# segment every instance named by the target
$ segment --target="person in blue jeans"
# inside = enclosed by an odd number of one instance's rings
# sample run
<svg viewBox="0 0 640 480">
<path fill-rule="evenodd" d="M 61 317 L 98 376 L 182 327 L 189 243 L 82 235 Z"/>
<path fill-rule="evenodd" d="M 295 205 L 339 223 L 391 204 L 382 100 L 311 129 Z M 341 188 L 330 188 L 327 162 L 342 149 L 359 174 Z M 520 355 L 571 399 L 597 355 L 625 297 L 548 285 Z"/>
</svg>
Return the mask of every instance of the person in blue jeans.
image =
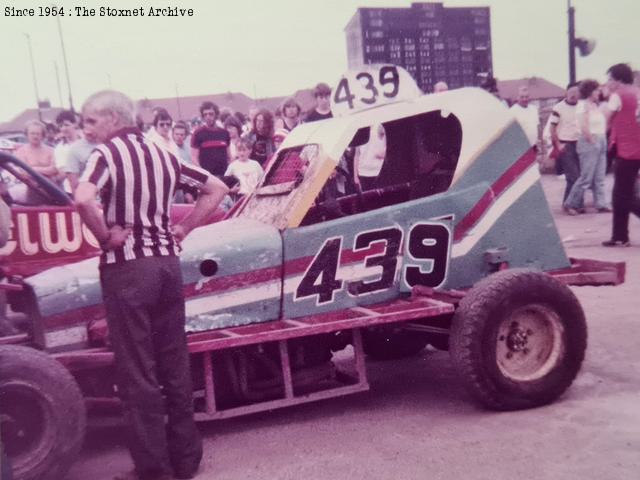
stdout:
<svg viewBox="0 0 640 480">
<path fill-rule="evenodd" d="M 578 103 L 576 114 L 580 133 L 577 143 L 577 150 L 580 167 L 580 175 L 572 187 L 564 203 L 565 211 L 570 215 L 577 215 L 584 209 L 584 191 L 592 187 L 595 206 L 598 212 L 611 212 L 605 193 L 606 157 L 607 151 L 606 128 L 607 124 L 605 115 L 599 106 L 600 86 L 597 81 L 588 79 L 580 82 L 579 89 L 582 100 Z"/>
</svg>

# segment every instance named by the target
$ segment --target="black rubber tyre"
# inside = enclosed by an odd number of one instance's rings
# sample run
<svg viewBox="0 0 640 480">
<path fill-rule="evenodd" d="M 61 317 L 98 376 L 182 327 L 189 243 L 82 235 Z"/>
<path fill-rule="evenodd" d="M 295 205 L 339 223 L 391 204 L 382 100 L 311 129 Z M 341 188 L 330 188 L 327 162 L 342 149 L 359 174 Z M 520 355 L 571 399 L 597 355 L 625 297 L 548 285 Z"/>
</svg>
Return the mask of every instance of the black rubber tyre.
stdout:
<svg viewBox="0 0 640 480">
<path fill-rule="evenodd" d="M 409 357 L 415 355 L 424 349 L 428 342 L 427 337 L 418 333 L 391 327 L 373 327 L 362 332 L 363 346 L 364 352 L 370 357 L 376 360 L 391 360 Z"/>
<path fill-rule="evenodd" d="M 83 397 L 72 375 L 60 364 L 46 354 L 31 348 L 18 346 L 0 346 L 0 415 L 3 447 L 10 458 L 14 474 L 14 480 L 62 480 L 73 461 L 77 458 L 83 442 L 86 425 L 86 412 Z"/>
<path fill-rule="evenodd" d="M 587 342 L 587 328 L 583 311 L 576 297 L 566 285 L 546 274 L 524 269 L 513 269 L 495 273 L 476 284 L 462 300 L 454 316 L 450 336 L 450 352 L 454 363 L 472 396 L 486 407 L 497 410 L 512 410 L 536 407 L 552 402 L 568 388 L 576 377 L 584 358 Z"/>
</svg>

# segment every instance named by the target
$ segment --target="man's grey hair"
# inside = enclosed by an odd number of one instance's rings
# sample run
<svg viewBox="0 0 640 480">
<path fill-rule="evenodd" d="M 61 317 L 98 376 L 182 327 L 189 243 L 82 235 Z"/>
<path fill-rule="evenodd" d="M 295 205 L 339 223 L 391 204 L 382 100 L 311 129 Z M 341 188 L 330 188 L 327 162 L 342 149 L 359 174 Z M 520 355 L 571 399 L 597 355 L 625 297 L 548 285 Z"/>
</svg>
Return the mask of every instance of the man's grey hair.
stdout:
<svg viewBox="0 0 640 480">
<path fill-rule="evenodd" d="M 25 127 L 24 128 L 25 134 L 28 133 L 29 128 L 33 126 L 35 126 L 39 127 L 42 130 L 43 136 L 46 132 L 46 127 L 44 123 L 39 120 L 30 120 L 25 123 Z"/>
<path fill-rule="evenodd" d="M 85 101 L 82 107 L 82 111 L 88 110 L 103 115 L 110 113 L 115 114 L 120 120 L 122 126 L 135 126 L 135 107 L 133 101 L 127 96 L 120 92 L 112 90 L 103 90 L 92 95 Z"/>
</svg>

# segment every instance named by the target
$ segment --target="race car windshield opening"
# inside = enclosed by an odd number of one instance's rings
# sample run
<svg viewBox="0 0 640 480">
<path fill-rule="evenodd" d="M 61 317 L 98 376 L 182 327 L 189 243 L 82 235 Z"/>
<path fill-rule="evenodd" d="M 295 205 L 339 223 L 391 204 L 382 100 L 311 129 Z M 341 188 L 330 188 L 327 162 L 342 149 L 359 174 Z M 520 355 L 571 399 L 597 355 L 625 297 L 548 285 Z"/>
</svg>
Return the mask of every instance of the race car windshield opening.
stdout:
<svg viewBox="0 0 640 480">
<path fill-rule="evenodd" d="M 462 144 L 462 130 L 460 122 L 453 114 L 444 115 L 439 110 L 374 125 L 358 130 L 341 159 L 335 173 L 327 182 L 301 224 L 313 224 L 437 194 L 446 191 L 449 187 L 454 175 Z"/>
</svg>

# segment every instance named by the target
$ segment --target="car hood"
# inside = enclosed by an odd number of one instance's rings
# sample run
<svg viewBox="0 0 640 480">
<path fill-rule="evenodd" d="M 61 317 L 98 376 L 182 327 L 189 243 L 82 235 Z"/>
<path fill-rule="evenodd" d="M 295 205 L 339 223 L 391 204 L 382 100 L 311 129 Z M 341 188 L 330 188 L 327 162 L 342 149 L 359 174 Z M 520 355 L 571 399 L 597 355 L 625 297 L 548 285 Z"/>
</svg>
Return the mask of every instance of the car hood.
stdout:
<svg viewBox="0 0 640 480">
<path fill-rule="evenodd" d="M 187 330 L 195 331 L 226 327 L 276 319 L 280 313 L 279 301 L 281 285 L 282 245 L 280 233 L 276 228 L 254 220 L 240 219 L 231 219 L 195 229 L 183 242 L 180 256 L 183 275 L 187 315 Z M 98 257 L 50 269 L 28 278 L 26 282 L 32 287 L 47 329 L 61 327 L 71 323 L 78 324 L 82 318 L 85 322 L 104 315 L 102 309 L 102 297 L 99 276 L 99 260 Z"/>
</svg>

